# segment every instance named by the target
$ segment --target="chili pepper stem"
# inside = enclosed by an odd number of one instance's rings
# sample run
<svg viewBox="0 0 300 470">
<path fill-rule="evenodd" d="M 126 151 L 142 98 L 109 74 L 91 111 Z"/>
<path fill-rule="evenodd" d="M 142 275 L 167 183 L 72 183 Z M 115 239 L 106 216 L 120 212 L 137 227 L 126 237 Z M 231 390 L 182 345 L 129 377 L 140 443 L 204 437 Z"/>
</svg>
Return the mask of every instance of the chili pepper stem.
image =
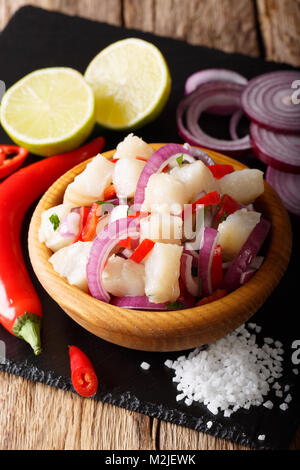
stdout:
<svg viewBox="0 0 300 470">
<path fill-rule="evenodd" d="M 31 314 L 26 312 L 26 313 L 17 319 L 13 328 L 13 333 L 18 337 L 24 340 L 29 343 L 33 350 L 35 355 L 39 355 L 41 352 L 40 327 L 40 323 L 41 323 L 39 315 Z"/>
</svg>

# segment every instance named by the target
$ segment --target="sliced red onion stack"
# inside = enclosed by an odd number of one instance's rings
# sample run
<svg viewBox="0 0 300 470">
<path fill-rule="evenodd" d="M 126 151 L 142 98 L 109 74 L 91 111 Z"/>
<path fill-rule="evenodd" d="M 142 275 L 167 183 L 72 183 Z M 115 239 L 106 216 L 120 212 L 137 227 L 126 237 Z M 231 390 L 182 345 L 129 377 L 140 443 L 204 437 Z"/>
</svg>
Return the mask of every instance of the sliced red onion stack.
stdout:
<svg viewBox="0 0 300 470">
<path fill-rule="evenodd" d="M 243 109 L 249 119 L 266 128 L 275 131 L 287 133 L 300 133 L 300 106 L 293 103 L 292 96 L 295 90 L 292 87 L 293 82 L 300 79 L 300 72 L 292 71 L 279 71 L 261 75 L 251 80 L 245 88 L 241 100 Z"/>
<path fill-rule="evenodd" d="M 300 174 L 284 173 L 273 168 L 269 166 L 266 173 L 266 180 L 273 188 L 278 194 L 287 210 L 293 214 L 300 216 Z"/>
<path fill-rule="evenodd" d="M 293 135 L 276 132 L 271 131 L 252 123 L 250 127 L 250 135 L 254 151 L 260 160 L 278 170 L 287 172 L 300 174 L 300 135 Z"/>
<path fill-rule="evenodd" d="M 229 154 L 235 154 L 243 152 L 251 148 L 250 137 L 246 136 L 242 138 L 231 141 L 214 138 L 205 133 L 199 126 L 198 121 L 202 113 L 208 109 L 220 103 L 224 106 L 236 110 L 240 110 L 240 100 L 244 85 L 228 82 L 215 81 L 203 84 L 194 91 L 183 98 L 177 109 L 177 123 L 178 131 L 182 138 L 192 145 L 201 146 Z M 186 126 L 183 122 L 186 115 Z"/>
</svg>

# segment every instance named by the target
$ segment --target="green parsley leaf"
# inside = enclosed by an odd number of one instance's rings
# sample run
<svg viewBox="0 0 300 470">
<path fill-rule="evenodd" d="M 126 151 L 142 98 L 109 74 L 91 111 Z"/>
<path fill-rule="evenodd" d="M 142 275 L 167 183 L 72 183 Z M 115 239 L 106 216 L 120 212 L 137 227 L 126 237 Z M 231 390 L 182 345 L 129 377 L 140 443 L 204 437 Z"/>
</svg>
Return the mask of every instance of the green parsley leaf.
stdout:
<svg viewBox="0 0 300 470">
<path fill-rule="evenodd" d="M 170 310 L 176 310 L 184 308 L 184 306 L 181 302 L 175 301 L 177 302 L 171 302 L 166 305 L 167 309 Z"/>
<path fill-rule="evenodd" d="M 56 231 L 60 224 L 60 220 L 58 216 L 56 215 L 58 214 L 52 214 L 49 218 L 49 219 L 53 226 L 53 230 Z"/>
<path fill-rule="evenodd" d="M 182 154 L 177 158 L 176 159 L 176 160 L 180 168 L 182 166 L 183 162 L 184 155 Z"/>
</svg>

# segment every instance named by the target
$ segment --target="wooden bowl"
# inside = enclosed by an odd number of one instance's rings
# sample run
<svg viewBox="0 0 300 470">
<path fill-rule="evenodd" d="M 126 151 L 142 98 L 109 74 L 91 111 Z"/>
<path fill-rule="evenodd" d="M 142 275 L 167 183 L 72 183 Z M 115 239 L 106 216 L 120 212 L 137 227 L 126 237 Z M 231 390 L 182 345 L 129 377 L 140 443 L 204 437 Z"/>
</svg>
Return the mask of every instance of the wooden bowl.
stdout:
<svg viewBox="0 0 300 470">
<path fill-rule="evenodd" d="M 176 311 L 160 311 L 156 312 L 133 310 L 117 307 L 100 301 L 83 292 L 76 287 L 69 285 L 66 279 L 57 274 L 48 260 L 52 252 L 45 245 L 39 242 L 38 231 L 43 211 L 62 202 L 65 189 L 78 173 L 83 171 L 88 161 L 73 168 L 56 181 L 43 196 L 37 206 L 32 218 L 29 231 L 29 250 L 31 262 L 38 279 L 49 294 L 73 320 L 92 333 L 107 341 L 133 349 L 149 351 L 176 351 L 196 347 L 219 339 L 235 329 L 249 319 L 261 306 L 277 285 L 287 267 L 291 252 L 292 241 L 290 221 L 286 211 L 274 190 L 265 182 L 265 193 L 256 201 L 256 206 L 271 223 L 272 227 L 268 239 L 268 247 L 264 263 L 250 281 L 225 297 L 203 306 Z M 233 165 L 237 170 L 247 168 L 242 163 L 211 151 L 207 151 L 217 163 L 225 163 Z M 112 158 L 114 150 L 102 154 L 107 158 Z M 153 148 L 157 149 L 164 144 L 152 144 Z"/>
</svg>

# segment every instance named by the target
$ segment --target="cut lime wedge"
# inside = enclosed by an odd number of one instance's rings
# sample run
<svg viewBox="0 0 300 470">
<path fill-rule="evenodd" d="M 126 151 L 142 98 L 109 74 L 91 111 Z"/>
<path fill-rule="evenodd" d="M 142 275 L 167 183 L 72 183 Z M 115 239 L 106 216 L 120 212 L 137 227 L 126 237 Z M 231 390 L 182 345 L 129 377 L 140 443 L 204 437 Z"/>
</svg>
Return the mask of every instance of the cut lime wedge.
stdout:
<svg viewBox="0 0 300 470">
<path fill-rule="evenodd" d="M 95 123 L 95 101 L 93 92 L 80 73 L 70 68 L 58 67 L 39 69 L 29 74 L 8 89 L 3 98 L 1 105 L 1 124 L 14 142 L 26 148 L 31 152 L 43 156 L 47 156 L 72 150 L 81 144 L 91 132 Z"/>
<path fill-rule="evenodd" d="M 139 127 L 153 120 L 160 114 L 168 99 L 171 87 L 170 73 L 166 62 L 159 49 L 149 42 L 135 38 L 130 38 L 115 42 L 100 52 L 89 65 L 85 73 L 85 78 L 94 90 L 96 101 L 96 119 L 99 124 L 110 129 L 125 130 Z"/>
</svg>

